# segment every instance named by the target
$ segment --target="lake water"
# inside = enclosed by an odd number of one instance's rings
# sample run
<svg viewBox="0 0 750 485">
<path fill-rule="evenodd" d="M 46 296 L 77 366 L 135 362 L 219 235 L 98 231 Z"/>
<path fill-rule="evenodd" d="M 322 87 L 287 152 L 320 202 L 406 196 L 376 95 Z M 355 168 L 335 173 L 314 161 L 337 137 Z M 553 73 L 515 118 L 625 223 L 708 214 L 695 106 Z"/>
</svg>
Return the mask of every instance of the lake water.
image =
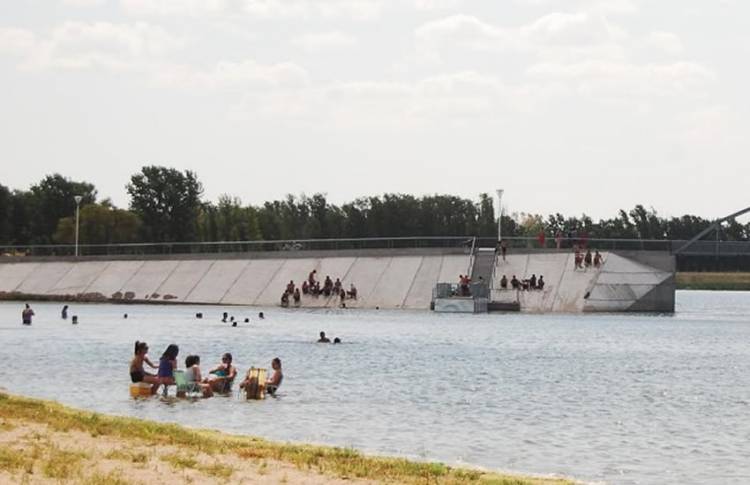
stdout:
<svg viewBox="0 0 750 485">
<path fill-rule="evenodd" d="M 750 293 L 678 292 L 676 315 L 441 315 L 428 312 L 340 310 L 315 311 L 238 307 L 73 304 L 70 313 L 79 315 L 79 326 L 59 318 L 60 304 L 36 303 L 33 327 L 20 325 L 20 303 L 0 303 L 1 352 L 0 385 L 15 393 L 57 400 L 81 408 L 283 440 L 347 446 L 369 452 L 521 472 L 564 475 L 588 481 L 612 483 L 750 483 Z M 128 365 L 135 339 L 148 341 L 154 361 L 171 341 L 180 345 L 180 366 L 189 352 L 201 355 L 203 371 L 217 363 L 222 352 L 231 351 L 241 372 L 251 365 L 269 367 L 272 357 L 281 357 L 286 375 L 279 398 L 248 402 L 234 397 L 168 404 L 156 398 L 136 401 L 128 398 Z M 220 322 L 221 311 L 252 322 L 233 328 Z M 321 329 L 345 342 L 337 346 L 314 343 Z M 266 320 L 256 319 L 259 310 L 266 312 Z M 203 311 L 203 321 L 193 317 Z"/>
</svg>

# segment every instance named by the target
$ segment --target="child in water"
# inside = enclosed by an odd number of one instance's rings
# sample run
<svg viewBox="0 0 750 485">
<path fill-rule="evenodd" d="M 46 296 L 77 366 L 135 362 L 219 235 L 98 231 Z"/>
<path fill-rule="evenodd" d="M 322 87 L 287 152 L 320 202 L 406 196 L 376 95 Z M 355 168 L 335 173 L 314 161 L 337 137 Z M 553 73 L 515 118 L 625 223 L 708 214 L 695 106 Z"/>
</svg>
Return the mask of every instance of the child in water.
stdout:
<svg viewBox="0 0 750 485">
<path fill-rule="evenodd" d="M 174 372 L 177 367 L 177 361 L 176 361 L 179 351 L 177 344 L 170 344 L 162 355 L 160 359 L 158 370 L 158 376 L 160 380 L 160 384 L 163 384 L 165 393 L 168 385 L 175 385 Z"/>
<path fill-rule="evenodd" d="M 192 387 L 191 391 L 201 392 L 204 398 L 207 398 L 213 396 L 213 392 L 210 384 L 202 382 L 201 372 L 199 367 L 200 363 L 200 357 L 196 355 L 189 355 L 185 361 L 186 370 L 185 373 L 186 380 L 189 386 Z"/>
<path fill-rule="evenodd" d="M 148 346 L 146 342 L 136 341 L 134 347 L 134 356 L 130 364 L 130 375 L 132 383 L 144 382 L 152 384 L 151 394 L 154 394 L 157 390 L 160 384 L 160 380 L 158 376 L 144 371 L 144 362 L 152 368 L 157 368 L 157 366 L 153 364 L 147 356 Z"/>
</svg>

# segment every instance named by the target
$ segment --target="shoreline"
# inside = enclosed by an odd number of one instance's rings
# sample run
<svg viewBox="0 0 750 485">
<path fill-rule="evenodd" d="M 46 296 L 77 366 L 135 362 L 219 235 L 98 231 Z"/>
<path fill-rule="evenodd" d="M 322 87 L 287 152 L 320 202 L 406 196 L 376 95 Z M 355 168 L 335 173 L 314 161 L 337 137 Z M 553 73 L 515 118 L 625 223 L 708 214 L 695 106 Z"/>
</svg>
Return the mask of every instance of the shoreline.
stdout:
<svg viewBox="0 0 750 485">
<path fill-rule="evenodd" d="M 750 272 L 678 272 L 676 275 L 676 290 L 697 290 L 720 291 L 750 291 Z"/>
<path fill-rule="evenodd" d="M 324 446 L 278 443 L 255 437 L 235 435 L 204 429 L 193 429 L 178 425 L 80 410 L 52 401 L 19 396 L 0 389 L 0 482 L 19 483 L 30 480 L 36 483 L 58 483 L 62 482 L 119 485 L 163 480 L 166 475 L 171 481 L 182 483 L 243 483 L 442 483 L 451 484 L 564 485 L 577 483 L 571 479 L 522 475 L 448 466 L 438 462 L 416 462 L 401 458 L 366 455 L 351 449 Z"/>
</svg>

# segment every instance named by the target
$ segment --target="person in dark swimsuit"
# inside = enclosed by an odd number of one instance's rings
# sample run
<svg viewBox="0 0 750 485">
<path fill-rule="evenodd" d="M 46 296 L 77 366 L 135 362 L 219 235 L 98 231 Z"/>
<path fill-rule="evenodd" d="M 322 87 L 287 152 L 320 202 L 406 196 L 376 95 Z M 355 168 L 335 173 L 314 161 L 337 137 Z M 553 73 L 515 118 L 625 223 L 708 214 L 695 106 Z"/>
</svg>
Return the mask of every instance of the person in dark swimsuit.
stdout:
<svg viewBox="0 0 750 485">
<path fill-rule="evenodd" d="M 152 393 L 155 393 L 161 382 L 158 376 L 144 371 L 144 363 L 148 365 L 152 368 L 157 368 L 157 366 L 153 364 L 147 356 L 148 346 L 146 342 L 135 341 L 134 356 L 130 364 L 130 375 L 132 383 L 144 382 L 152 384 Z"/>
<path fill-rule="evenodd" d="M 165 386 L 164 390 L 166 391 L 167 386 L 171 385 L 175 385 L 174 372 L 177 368 L 177 358 L 179 351 L 179 347 L 175 344 L 170 344 L 160 358 L 158 369 L 158 376 L 160 383 Z"/>
</svg>

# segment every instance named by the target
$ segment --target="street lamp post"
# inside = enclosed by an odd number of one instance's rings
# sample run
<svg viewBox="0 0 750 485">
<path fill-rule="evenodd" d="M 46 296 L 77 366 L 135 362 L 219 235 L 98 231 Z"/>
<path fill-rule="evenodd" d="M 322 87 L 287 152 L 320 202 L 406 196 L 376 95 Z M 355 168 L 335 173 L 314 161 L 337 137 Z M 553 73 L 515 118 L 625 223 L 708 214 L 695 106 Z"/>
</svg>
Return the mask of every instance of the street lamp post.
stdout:
<svg viewBox="0 0 750 485">
<path fill-rule="evenodd" d="M 79 213 L 80 203 L 83 197 L 77 194 L 74 198 L 76 205 L 76 210 L 75 233 L 75 256 L 78 257 L 79 253 Z"/>
<path fill-rule="evenodd" d="M 498 243 L 503 240 L 502 239 L 502 232 L 501 228 L 502 216 L 502 206 L 501 201 L 504 190 L 502 189 L 497 189 L 496 192 L 497 192 L 498 200 Z"/>
</svg>

